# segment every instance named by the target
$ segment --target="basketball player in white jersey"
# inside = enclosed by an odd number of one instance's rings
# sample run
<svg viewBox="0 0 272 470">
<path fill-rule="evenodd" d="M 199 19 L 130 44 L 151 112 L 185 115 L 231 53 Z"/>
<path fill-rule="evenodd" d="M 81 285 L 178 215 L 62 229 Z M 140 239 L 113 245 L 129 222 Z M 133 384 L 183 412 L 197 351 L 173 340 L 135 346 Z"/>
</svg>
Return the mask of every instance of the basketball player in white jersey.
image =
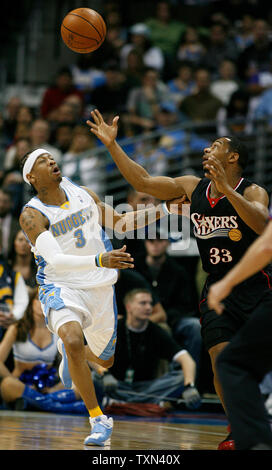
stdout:
<svg viewBox="0 0 272 470">
<path fill-rule="evenodd" d="M 37 266 L 37 280 L 39 284 L 39 295 L 48 328 L 59 336 L 58 347 L 63 357 L 60 369 L 60 377 L 66 387 L 76 386 L 90 414 L 91 434 L 83 441 L 88 445 L 104 445 L 109 442 L 114 421 L 103 414 L 98 404 L 87 359 L 108 369 L 113 363 L 116 337 L 117 314 L 114 293 L 114 285 L 117 279 L 117 269 L 134 268 L 133 259 L 124 246 L 121 250 L 113 250 L 110 241 L 103 230 L 102 225 L 115 230 L 118 224 L 121 234 L 155 221 L 166 213 L 166 208 L 161 205 L 140 211 L 119 214 L 112 207 L 101 202 L 97 195 L 85 187 L 80 187 L 62 175 L 52 155 L 42 148 L 25 155 L 22 161 L 24 181 L 32 186 L 37 194 L 25 206 L 20 217 L 20 224 L 32 247 Z M 84 347 L 84 336 L 88 345 Z"/>
</svg>

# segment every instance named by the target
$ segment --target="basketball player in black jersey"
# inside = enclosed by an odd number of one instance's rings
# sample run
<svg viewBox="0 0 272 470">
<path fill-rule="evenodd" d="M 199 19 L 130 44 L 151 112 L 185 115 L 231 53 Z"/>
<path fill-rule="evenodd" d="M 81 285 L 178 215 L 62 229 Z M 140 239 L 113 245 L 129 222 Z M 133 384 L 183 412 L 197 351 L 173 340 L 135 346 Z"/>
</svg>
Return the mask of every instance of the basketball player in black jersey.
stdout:
<svg viewBox="0 0 272 470">
<path fill-rule="evenodd" d="M 191 217 L 203 267 L 208 274 L 200 303 L 203 342 L 209 353 L 213 369 L 215 389 L 224 407 L 223 395 L 215 366 L 216 358 L 226 346 L 234 335 L 245 322 L 250 314 L 269 291 L 271 268 L 267 267 L 260 271 L 233 290 L 225 301 L 225 312 L 219 316 L 207 306 L 207 295 L 209 286 L 223 277 L 240 259 L 251 244 L 263 231 L 267 222 L 269 198 L 267 192 L 259 186 L 243 178 L 242 173 L 247 161 L 247 150 L 235 137 L 224 137 L 216 139 L 209 148 L 204 149 L 203 157 L 204 179 L 188 175 L 173 178 L 161 176 L 151 177 L 145 169 L 129 158 L 116 141 L 118 125 L 118 115 L 113 120 L 112 125 L 107 125 L 97 109 L 91 113 L 93 121 L 86 121 L 93 132 L 107 148 L 123 176 L 135 190 L 150 194 L 161 200 L 170 200 L 185 194 L 191 203 Z M 221 450 L 235 449 L 231 434 L 217 447 Z"/>
</svg>

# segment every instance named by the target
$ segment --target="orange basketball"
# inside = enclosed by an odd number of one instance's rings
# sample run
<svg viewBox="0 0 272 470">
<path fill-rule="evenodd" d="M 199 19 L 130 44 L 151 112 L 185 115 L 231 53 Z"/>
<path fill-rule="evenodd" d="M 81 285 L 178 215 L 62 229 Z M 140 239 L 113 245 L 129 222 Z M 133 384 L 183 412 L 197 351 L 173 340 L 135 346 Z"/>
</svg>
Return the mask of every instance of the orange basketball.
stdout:
<svg viewBox="0 0 272 470">
<path fill-rule="evenodd" d="M 101 15 L 94 10 L 87 8 L 79 8 L 69 12 L 63 19 L 61 27 L 61 35 L 64 42 L 68 47 L 75 52 L 82 53 L 89 53 L 99 48 L 105 39 L 106 33 L 106 25 Z"/>
</svg>

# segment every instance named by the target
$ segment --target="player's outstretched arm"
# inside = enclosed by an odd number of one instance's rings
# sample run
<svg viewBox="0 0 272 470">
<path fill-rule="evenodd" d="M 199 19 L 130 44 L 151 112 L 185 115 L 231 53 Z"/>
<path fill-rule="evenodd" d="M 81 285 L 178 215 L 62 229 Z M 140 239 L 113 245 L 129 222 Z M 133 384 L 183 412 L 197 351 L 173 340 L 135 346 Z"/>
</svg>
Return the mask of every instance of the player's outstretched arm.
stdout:
<svg viewBox="0 0 272 470">
<path fill-rule="evenodd" d="M 92 133 L 96 135 L 107 148 L 112 157 L 119 169 L 121 173 L 131 186 L 132 186 L 138 191 L 148 193 L 161 200 L 168 200 L 179 197 L 185 194 L 190 200 L 192 193 L 200 179 L 192 175 L 183 176 L 176 178 L 172 178 L 163 176 L 151 177 L 144 168 L 129 158 L 116 141 L 118 129 L 118 122 L 119 118 L 117 115 L 113 120 L 112 125 L 106 124 L 98 110 L 93 110 L 91 114 L 93 121 L 88 120 L 87 123 Z"/>
</svg>

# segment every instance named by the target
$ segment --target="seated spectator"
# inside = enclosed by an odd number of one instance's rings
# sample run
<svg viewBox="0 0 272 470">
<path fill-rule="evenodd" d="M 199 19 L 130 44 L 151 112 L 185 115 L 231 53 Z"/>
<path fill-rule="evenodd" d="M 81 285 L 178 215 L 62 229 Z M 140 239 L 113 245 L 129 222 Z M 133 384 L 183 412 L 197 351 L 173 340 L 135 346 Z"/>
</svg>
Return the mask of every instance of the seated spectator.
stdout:
<svg viewBox="0 0 272 470">
<path fill-rule="evenodd" d="M 222 23 L 213 23 L 210 28 L 209 37 L 206 46 L 206 53 L 203 58 L 202 64 L 210 70 L 212 79 L 218 78 L 218 71 L 221 63 L 224 59 L 230 60 L 236 63 L 238 56 L 238 52 L 237 47 L 233 39 L 229 33 L 229 28 Z"/>
<path fill-rule="evenodd" d="M 128 52 L 127 57 L 126 64 L 123 70 L 125 77 L 128 90 L 132 89 L 132 88 L 141 86 L 142 77 L 144 69 L 143 56 L 141 52 L 136 49 L 132 49 Z"/>
<path fill-rule="evenodd" d="M 239 73 L 242 80 L 246 81 L 248 88 L 252 95 L 257 95 L 264 90 L 263 88 L 258 82 L 257 78 L 259 73 L 270 71 L 272 60 L 272 51 L 270 33 L 268 24 L 265 19 L 258 19 L 254 21 L 253 36 L 253 43 L 244 49 L 239 56 L 238 66 L 239 64 Z"/>
<path fill-rule="evenodd" d="M 91 53 L 86 54 L 78 54 L 78 57 L 76 63 L 71 65 L 71 70 L 74 84 L 77 89 L 82 93 L 84 98 L 84 102 L 90 102 L 91 96 L 92 91 L 98 87 L 105 84 L 106 80 L 104 71 L 98 68 L 95 61 L 95 54 Z"/>
<path fill-rule="evenodd" d="M 195 377 L 195 362 L 187 351 L 181 348 L 164 329 L 149 320 L 152 310 L 152 296 L 149 290 L 136 289 L 129 292 L 124 299 L 126 310 L 126 317 L 118 321 L 118 340 L 115 353 L 115 361 L 109 372 L 103 376 L 103 383 L 107 395 L 113 399 L 127 402 L 150 403 L 158 404 L 172 398 L 183 398 L 188 408 L 198 408 L 200 404 L 200 396 L 194 385 Z M 176 368 L 159 377 L 157 372 L 160 359 L 166 359 L 170 365 L 176 364 Z"/>
<path fill-rule="evenodd" d="M 234 34 L 234 39 L 237 45 L 238 49 L 242 52 L 244 49 L 253 44 L 254 40 L 254 36 L 253 32 L 254 26 L 254 16 L 249 13 L 244 13 L 239 21 L 239 25 Z"/>
<path fill-rule="evenodd" d="M 194 78 L 193 67 L 191 63 L 187 61 L 181 61 L 177 67 L 177 75 L 167 83 L 170 93 L 170 99 L 175 102 L 178 107 L 182 100 L 187 96 L 192 94 L 195 88 L 195 82 Z"/>
<path fill-rule="evenodd" d="M 92 94 L 91 99 L 91 105 L 98 108 L 101 112 L 106 113 L 110 113 L 113 109 L 117 114 L 124 112 L 127 98 L 128 90 L 126 83 L 125 76 L 120 70 L 119 64 L 115 61 L 111 61 L 105 64 L 104 70 L 106 78 L 106 82 L 101 86 L 95 89 Z"/>
<path fill-rule="evenodd" d="M 166 68 L 171 68 L 175 60 L 178 46 L 182 34 L 185 30 L 186 26 L 181 20 L 177 21 L 174 17 L 174 13 L 169 2 L 163 0 L 156 3 L 156 9 L 154 17 L 147 19 L 144 23 L 150 28 L 150 38 L 154 46 L 155 46 L 161 49 L 164 55 L 166 62 Z"/>
<path fill-rule="evenodd" d="M 204 124 L 208 121 L 214 121 L 220 108 L 223 106 L 222 101 L 215 97 L 210 91 L 211 81 L 210 71 L 204 68 L 200 68 L 195 72 L 196 90 L 192 95 L 186 97 L 181 103 L 180 110 L 184 117 L 196 124 Z M 214 128 L 214 125 L 206 125 L 198 129 L 198 133 L 206 131 L 208 128 L 211 132 Z"/>
<path fill-rule="evenodd" d="M 166 313 L 167 317 L 167 322 L 171 329 L 174 337 L 179 344 L 183 344 L 199 366 L 202 344 L 200 323 L 193 308 L 192 304 L 190 282 L 184 268 L 174 260 L 167 254 L 167 249 L 169 245 L 169 240 L 161 237 L 160 231 L 157 231 L 155 239 L 146 239 L 145 242 L 146 255 L 144 259 L 135 256 L 135 269 L 140 272 L 149 283 L 152 293 L 156 294 Z"/>
<path fill-rule="evenodd" d="M 229 103 L 225 106 L 220 109 L 217 116 L 217 136 L 228 135 L 240 135 L 244 134 L 251 135 L 253 128 L 253 111 L 251 108 L 250 100 L 250 96 L 248 92 L 242 89 L 238 89 L 231 95 Z"/>
<path fill-rule="evenodd" d="M 119 270 L 117 283 L 115 285 L 116 301 L 117 305 L 118 317 L 119 319 L 126 316 L 126 311 L 124 303 L 124 299 L 127 293 L 135 289 L 146 289 L 150 290 L 150 286 L 148 281 L 138 272 L 134 269 L 135 270 Z M 149 320 L 158 323 L 165 323 L 167 319 L 166 313 L 161 304 L 157 296 L 152 293 L 152 313 L 149 318 Z"/>
<path fill-rule="evenodd" d="M 17 114 L 22 104 L 22 99 L 18 96 L 12 96 L 8 101 L 5 106 L 3 113 L 4 121 L 4 129 L 7 136 L 10 141 L 12 141 L 13 140 L 17 124 Z"/>
<path fill-rule="evenodd" d="M 180 61 L 187 61 L 197 66 L 201 64 L 202 59 L 205 53 L 205 48 L 203 44 L 200 39 L 200 36 L 198 32 L 196 27 L 187 26 L 185 31 L 182 36 L 178 47 L 177 54 L 177 59 Z"/>
<path fill-rule="evenodd" d="M 127 102 L 127 109 L 129 113 L 128 118 L 136 133 L 139 133 L 154 128 L 157 114 L 161 103 L 168 100 L 169 92 L 167 86 L 159 78 L 159 74 L 155 69 L 147 68 L 143 75 L 141 88 L 140 86 L 130 90 Z"/>
<path fill-rule="evenodd" d="M 55 161 L 60 164 L 61 159 L 61 155 L 60 151 L 49 143 L 51 134 L 51 131 L 49 123 L 46 119 L 38 118 L 33 121 L 30 131 L 31 148 L 34 149 L 39 148 L 43 148 L 54 155 Z"/>
<path fill-rule="evenodd" d="M 219 67 L 219 77 L 213 81 L 212 81 L 210 89 L 211 93 L 216 97 L 223 102 L 224 106 L 228 104 L 231 96 L 240 86 L 240 82 L 236 75 L 236 66 L 234 62 L 225 59 L 221 63 Z"/>
<path fill-rule="evenodd" d="M 31 142 L 30 138 L 26 137 L 22 137 L 17 139 L 16 143 L 6 151 L 5 155 L 4 166 L 4 170 L 19 170 L 20 172 L 20 162 L 22 157 L 28 152 L 32 149 Z"/>
<path fill-rule="evenodd" d="M 12 247 L 12 242 L 13 238 L 17 232 L 20 228 L 18 217 L 13 214 L 14 206 L 13 197 L 11 193 L 7 189 L 2 187 L 0 190 L 0 216 L 1 238 L 1 242 L 0 244 L 1 252 L 6 258 L 9 252 Z"/>
<path fill-rule="evenodd" d="M 121 66 L 123 69 L 127 69 L 127 61 L 129 52 L 133 49 L 137 51 L 142 55 L 143 59 L 144 66 L 153 68 L 157 70 L 162 71 L 164 66 L 164 57 L 162 52 L 160 48 L 152 45 L 150 38 L 150 31 L 148 27 L 143 23 L 137 23 L 130 28 L 131 40 L 130 42 L 124 45 L 120 52 L 120 56 Z"/>
<path fill-rule="evenodd" d="M 46 326 L 44 317 L 38 295 L 37 289 L 33 289 L 26 309 L 23 318 L 9 327 L 0 345 L 0 373 L 1 385 L 0 387 L 2 398 L 7 406 L 18 404 L 18 399 L 23 399 L 23 403 L 20 408 L 40 409 L 50 411 L 58 411 L 65 410 L 65 405 L 63 405 L 61 400 L 68 397 L 72 401 L 80 398 L 77 392 L 72 390 L 68 390 L 60 394 L 59 391 L 64 391 L 64 387 L 61 383 L 54 367 L 55 362 L 59 360 L 59 356 L 57 346 L 57 336 L 51 333 Z M 11 351 L 13 352 L 14 362 L 14 367 L 11 371 L 6 367 L 5 362 Z"/>
<path fill-rule="evenodd" d="M 73 179 L 74 182 L 80 185 L 90 186 L 94 192 L 102 196 L 104 194 L 105 186 L 105 176 L 103 166 L 103 161 L 100 156 L 96 156 L 93 151 L 96 147 L 96 138 L 91 134 L 86 126 L 78 126 L 74 127 L 71 144 L 69 150 L 63 155 L 62 162 L 62 171 L 63 175 Z"/>
<path fill-rule="evenodd" d="M 34 256 L 31 250 L 30 245 L 25 236 L 23 231 L 19 230 L 13 238 L 13 245 L 9 253 L 8 259 L 11 266 L 13 270 L 20 273 L 24 280 L 27 287 L 29 291 L 37 285 L 36 280 L 36 266 Z"/>
<path fill-rule="evenodd" d="M 69 151 L 72 139 L 73 128 L 74 128 L 73 124 L 64 122 L 60 122 L 56 127 L 53 134 L 52 138 L 52 142 L 55 148 L 56 148 L 60 151 L 62 155 Z"/>
<path fill-rule="evenodd" d="M 47 88 L 42 99 L 40 110 L 42 117 L 48 119 L 54 119 L 55 112 L 67 97 L 74 94 L 80 97 L 83 102 L 82 93 L 76 88 L 73 82 L 73 77 L 71 72 L 69 68 L 66 67 L 59 70 L 56 77 L 55 83 Z"/>
<path fill-rule="evenodd" d="M 6 328 L 16 321 L 22 318 L 28 303 L 29 297 L 26 285 L 22 276 L 19 272 L 14 271 L 8 262 L 6 256 L 5 258 L 2 253 L 0 256 L 0 270 L 1 274 L 0 279 L 0 341 L 5 333 Z"/>
</svg>

